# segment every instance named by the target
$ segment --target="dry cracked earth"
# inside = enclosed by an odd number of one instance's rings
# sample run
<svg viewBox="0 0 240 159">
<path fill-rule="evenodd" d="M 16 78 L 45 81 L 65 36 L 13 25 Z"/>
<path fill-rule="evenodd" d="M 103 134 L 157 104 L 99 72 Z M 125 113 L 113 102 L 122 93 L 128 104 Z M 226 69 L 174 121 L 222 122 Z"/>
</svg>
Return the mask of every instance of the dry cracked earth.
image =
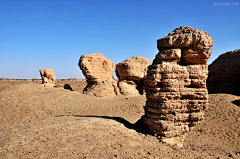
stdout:
<svg viewBox="0 0 240 159">
<path fill-rule="evenodd" d="M 156 137 L 146 134 L 136 123 L 144 113 L 143 106 L 145 105 L 146 97 L 141 95 L 134 97 L 128 97 L 121 95 L 114 98 L 103 98 L 91 97 L 81 93 L 86 85 L 85 81 L 58 80 L 56 84 L 70 84 L 72 91 L 61 88 L 44 88 L 41 84 L 41 80 L 0 80 L 0 158 L 18 159 L 19 158 L 151 158 L 163 158 L 204 159 L 217 159 L 240 158 L 240 96 L 228 94 L 209 94 L 209 108 L 205 111 L 206 117 L 205 121 L 196 127 L 186 137 L 183 148 L 168 145 L 159 141 Z"/>
</svg>

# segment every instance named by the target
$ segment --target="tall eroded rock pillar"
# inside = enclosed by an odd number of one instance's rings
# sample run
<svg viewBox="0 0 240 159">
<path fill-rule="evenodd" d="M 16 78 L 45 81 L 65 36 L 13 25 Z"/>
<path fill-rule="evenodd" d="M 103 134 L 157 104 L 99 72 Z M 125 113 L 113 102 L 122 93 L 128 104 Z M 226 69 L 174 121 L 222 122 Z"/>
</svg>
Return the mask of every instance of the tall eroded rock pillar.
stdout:
<svg viewBox="0 0 240 159">
<path fill-rule="evenodd" d="M 213 44 L 213 39 L 204 31 L 184 26 L 177 28 L 166 37 L 157 40 L 157 45 L 159 52 L 153 61 L 153 64 L 149 66 L 146 78 L 146 92 L 147 100 L 145 108 L 145 114 L 142 118 L 143 123 L 148 129 L 151 132 L 155 135 L 160 136 L 163 141 L 172 144 L 182 146 L 185 134 L 193 128 L 193 126 L 204 120 L 204 114 L 203 110 L 207 108 L 208 102 L 208 92 L 206 86 L 206 81 L 208 73 L 208 69 L 207 62 L 212 52 L 211 48 Z"/>
</svg>

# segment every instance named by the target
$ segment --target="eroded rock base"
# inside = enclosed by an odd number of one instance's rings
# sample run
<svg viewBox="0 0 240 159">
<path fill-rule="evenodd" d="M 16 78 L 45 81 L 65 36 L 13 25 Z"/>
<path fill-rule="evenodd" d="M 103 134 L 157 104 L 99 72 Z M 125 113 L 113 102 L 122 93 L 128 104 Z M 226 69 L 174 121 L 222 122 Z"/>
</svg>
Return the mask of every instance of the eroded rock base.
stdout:
<svg viewBox="0 0 240 159">
<path fill-rule="evenodd" d="M 114 80 L 110 80 L 113 82 L 108 81 L 104 83 L 101 82 L 100 84 L 96 82 L 92 83 L 93 82 L 89 82 L 85 88 L 84 87 L 83 93 L 91 96 L 101 97 L 108 98 L 114 97 L 119 94 L 119 91 L 117 86 L 117 82 Z"/>
<path fill-rule="evenodd" d="M 149 67 L 146 83 L 147 99 L 146 106 L 144 107 L 145 111 L 145 115 L 142 119 L 147 127 L 154 135 L 161 136 L 165 142 L 171 141 L 171 142 L 180 144 L 183 140 L 185 132 L 186 133 L 195 125 L 201 122 L 204 118 L 204 114 L 203 110 L 207 108 L 208 102 L 208 92 L 206 88 L 207 71 L 208 67 L 207 65 L 196 65 L 182 66 L 175 64 L 171 64 L 168 63 L 156 65 Z M 173 141 L 176 139 L 176 142 Z"/>
</svg>

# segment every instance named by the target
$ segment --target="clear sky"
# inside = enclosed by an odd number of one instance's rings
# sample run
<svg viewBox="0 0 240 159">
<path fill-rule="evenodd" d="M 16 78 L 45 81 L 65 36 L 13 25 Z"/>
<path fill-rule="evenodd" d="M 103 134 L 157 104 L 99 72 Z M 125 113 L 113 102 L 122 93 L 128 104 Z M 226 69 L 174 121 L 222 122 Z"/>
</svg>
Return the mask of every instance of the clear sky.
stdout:
<svg viewBox="0 0 240 159">
<path fill-rule="evenodd" d="M 137 55 L 147 57 L 151 62 L 158 52 L 156 43 L 158 39 L 165 36 L 176 28 L 182 26 L 190 26 L 195 29 L 200 29 L 206 31 L 214 40 L 213 52 L 209 62 L 210 63 L 221 54 L 231 50 L 240 49 L 240 0 L 144 0 L 0 0 L 0 78 L 40 78 L 39 69 L 46 68 L 51 68 L 55 71 L 57 78 L 84 78 L 81 71 L 78 66 L 78 62 L 81 55 L 100 52 L 116 64 L 124 60 Z"/>
</svg>

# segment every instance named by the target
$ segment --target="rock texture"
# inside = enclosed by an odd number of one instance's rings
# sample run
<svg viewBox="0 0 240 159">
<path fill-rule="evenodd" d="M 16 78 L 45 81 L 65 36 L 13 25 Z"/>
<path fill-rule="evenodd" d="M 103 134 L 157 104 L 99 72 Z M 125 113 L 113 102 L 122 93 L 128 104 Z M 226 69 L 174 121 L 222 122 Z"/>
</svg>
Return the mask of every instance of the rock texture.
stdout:
<svg viewBox="0 0 240 159">
<path fill-rule="evenodd" d="M 94 54 L 84 55 L 80 56 L 79 64 L 78 64 L 84 75 L 88 84 L 87 85 L 84 89 L 83 93 L 99 97 L 112 97 L 117 96 L 119 92 L 116 81 L 113 78 L 113 74 L 115 66 L 115 64 L 110 60 L 106 58 L 103 54 L 99 53 L 92 53 Z"/>
<path fill-rule="evenodd" d="M 118 86 L 122 95 L 132 96 L 141 94 L 145 94 L 145 80 L 147 72 L 147 67 L 152 64 L 147 58 L 139 56 L 135 56 L 130 59 L 128 59 L 116 65 L 116 74 L 119 79 Z"/>
<path fill-rule="evenodd" d="M 231 51 L 230 51 L 223 54 L 218 57 L 213 63 L 209 65 L 209 75 L 207 81 L 207 86 L 210 94 L 211 93 L 227 93 L 231 94 L 240 95 L 239 91 L 240 89 L 240 49 L 237 50 Z"/>
<path fill-rule="evenodd" d="M 206 82 L 208 71 L 207 61 L 211 54 L 211 47 L 213 44 L 213 39 L 204 31 L 197 29 L 193 29 L 190 27 L 181 27 L 177 28 L 167 36 L 157 41 L 157 45 L 159 52 L 153 62 L 148 68 L 146 79 L 146 92 L 147 100 L 145 108 L 145 114 L 141 119 L 150 132 L 159 137 L 165 142 L 182 146 L 185 134 L 193 128 L 193 126 L 204 120 L 204 114 L 203 110 L 206 109 L 208 102 L 208 92 L 206 86 Z"/>
<path fill-rule="evenodd" d="M 45 87 L 51 87 L 55 86 L 56 78 L 56 76 L 53 70 L 51 69 L 40 69 L 40 71 L 39 69 L 42 80 L 42 85 L 43 83 Z"/>
</svg>

